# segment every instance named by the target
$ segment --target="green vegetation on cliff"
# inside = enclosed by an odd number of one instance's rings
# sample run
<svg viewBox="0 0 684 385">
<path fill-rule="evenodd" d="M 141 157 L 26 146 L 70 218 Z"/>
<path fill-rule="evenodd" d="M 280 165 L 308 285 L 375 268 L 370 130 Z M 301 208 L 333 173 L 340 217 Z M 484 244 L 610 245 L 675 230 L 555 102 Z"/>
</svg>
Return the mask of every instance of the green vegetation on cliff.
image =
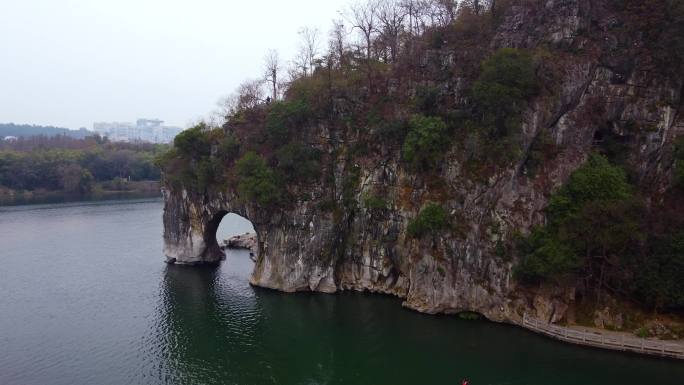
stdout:
<svg viewBox="0 0 684 385">
<path fill-rule="evenodd" d="M 592 291 L 600 298 L 601 293 L 607 290 L 614 295 L 629 295 L 654 308 L 674 309 L 684 307 L 684 227 L 681 222 L 673 223 L 664 218 L 654 218 L 645 214 L 645 204 L 634 192 L 634 187 L 629 184 L 623 170 L 611 164 L 601 155 L 592 155 L 585 165 L 572 174 L 569 183 L 553 195 L 546 210 L 547 218 L 546 224 L 533 230 L 529 236 L 519 240 L 517 248 L 522 257 L 515 270 L 516 276 L 526 282 L 549 281 L 575 276 L 582 279 L 587 289 Z"/>
<path fill-rule="evenodd" d="M 316 180 L 320 177 L 321 171 L 321 154 L 319 150 L 298 142 L 291 142 L 279 149 L 276 154 L 277 168 L 283 176 L 291 184 L 304 184 L 308 181 Z"/>
<path fill-rule="evenodd" d="M 415 168 L 421 170 L 427 170 L 436 166 L 438 162 L 444 155 L 450 144 L 447 128 L 446 124 L 438 117 L 427 117 L 419 115 L 414 115 L 409 123 L 409 130 L 403 145 L 403 155 L 405 160 Z"/>
<path fill-rule="evenodd" d="M 269 207 L 278 203 L 281 198 L 281 187 L 276 175 L 272 169 L 267 165 L 265 160 L 254 152 L 250 151 L 235 163 L 235 172 L 239 181 L 237 188 L 241 198 L 246 200 L 256 202 L 259 206 Z"/>
<path fill-rule="evenodd" d="M 436 235 L 441 231 L 450 228 L 449 214 L 442 206 L 431 202 L 424 207 L 416 218 L 410 221 L 407 229 L 409 236 L 416 238 L 420 238 L 427 235 Z"/>
<path fill-rule="evenodd" d="M 679 309 L 684 308 L 684 267 L 684 229 L 680 228 L 674 232 L 659 236 L 654 235 L 647 244 L 643 255 L 637 262 L 637 268 L 633 288 L 638 298 L 657 309 Z"/>
<path fill-rule="evenodd" d="M 639 234 L 632 191 L 622 170 L 608 163 L 606 159 L 599 155 L 592 155 L 586 164 L 572 175 L 568 184 L 552 196 L 547 209 L 547 223 L 544 227 L 535 229 L 531 235 L 520 244 L 524 256 L 515 272 L 524 279 L 546 279 L 567 273 L 582 272 L 593 279 L 597 278 L 596 272 L 604 270 L 609 258 L 623 256 L 633 241 L 638 240 Z"/>
<path fill-rule="evenodd" d="M 480 75 L 474 84 L 472 91 L 476 104 L 476 112 L 485 135 L 491 141 L 503 140 L 513 138 L 520 140 L 520 132 L 522 124 L 522 113 L 527 107 L 527 102 L 538 90 L 538 81 L 531 53 L 511 48 L 505 48 L 496 52 L 483 62 Z"/>
<path fill-rule="evenodd" d="M 293 100 L 277 101 L 271 105 L 267 116 L 265 128 L 268 136 L 274 143 L 285 143 L 292 135 L 293 131 L 301 128 L 307 124 L 311 113 L 308 105 L 305 101 L 298 99 Z"/>
</svg>

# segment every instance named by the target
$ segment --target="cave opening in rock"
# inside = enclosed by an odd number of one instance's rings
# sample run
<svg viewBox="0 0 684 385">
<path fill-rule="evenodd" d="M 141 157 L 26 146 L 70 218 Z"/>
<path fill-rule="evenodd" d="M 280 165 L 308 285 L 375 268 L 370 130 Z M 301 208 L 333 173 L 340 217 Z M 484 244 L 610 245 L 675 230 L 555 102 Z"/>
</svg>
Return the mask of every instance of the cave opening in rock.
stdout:
<svg viewBox="0 0 684 385">
<path fill-rule="evenodd" d="M 238 236 L 244 240 L 256 232 L 253 225 L 248 219 L 234 213 L 224 212 L 219 212 L 208 225 L 206 231 L 206 241 L 209 248 L 215 248 L 216 251 L 224 254 L 223 250 L 227 245 L 228 240 L 233 239 Z"/>
</svg>

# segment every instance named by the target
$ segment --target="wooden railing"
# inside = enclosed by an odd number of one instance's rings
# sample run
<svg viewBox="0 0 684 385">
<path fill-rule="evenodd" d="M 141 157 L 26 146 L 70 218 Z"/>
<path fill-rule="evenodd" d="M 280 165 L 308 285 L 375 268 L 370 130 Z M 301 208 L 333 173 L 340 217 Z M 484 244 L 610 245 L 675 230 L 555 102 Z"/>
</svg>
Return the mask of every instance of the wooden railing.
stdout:
<svg viewBox="0 0 684 385">
<path fill-rule="evenodd" d="M 684 359 L 684 344 L 677 344 L 622 335 L 606 335 L 595 333 L 581 331 L 547 323 L 532 317 L 525 314 L 523 318 L 523 326 L 531 330 L 548 336 L 557 339 L 575 344 L 615 350 L 634 352 L 646 354 L 680 359 Z"/>
</svg>

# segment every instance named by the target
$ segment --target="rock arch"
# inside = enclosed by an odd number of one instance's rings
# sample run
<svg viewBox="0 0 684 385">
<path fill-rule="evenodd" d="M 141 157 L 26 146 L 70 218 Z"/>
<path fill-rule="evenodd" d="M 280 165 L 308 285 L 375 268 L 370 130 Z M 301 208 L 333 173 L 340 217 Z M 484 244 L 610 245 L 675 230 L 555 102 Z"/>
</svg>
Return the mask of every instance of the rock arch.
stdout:
<svg viewBox="0 0 684 385">
<path fill-rule="evenodd" d="M 165 199 L 164 214 L 164 253 L 168 263 L 187 265 L 210 264 L 217 263 L 226 258 L 219 245 L 216 236 L 220 224 L 223 218 L 230 213 L 234 213 L 251 221 L 256 231 L 257 227 L 250 218 L 245 207 L 230 204 L 233 200 L 216 199 L 209 203 L 204 200 L 193 197 L 184 190 L 180 192 L 175 192 L 171 190 L 164 190 Z"/>
<path fill-rule="evenodd" d="M 247 205 L 229 193 L 219 193 L 191 194 L 187 190 L 168 187 L 164 189 L 164 253 L 168 263 L 184 265 L 194 265 L 218 263 L 225 257 L 216 240 L 216 232 L 223 217 L 229 213 L 234 213 L 250 221 L 257 235 L 256 263 L 250 282 L 254 285 L 288 292 L 307 291 L 335 292 L 338 288 L 334 275 L 337 260 L 332 257 L 320 258 L 321 254 L 331 255 L 329 242 L 332 229 L 327 219 L 316 225 L 320 219 L 312 218 L 308 215 L 285 215 L 260 209 Z"/>
</svg>

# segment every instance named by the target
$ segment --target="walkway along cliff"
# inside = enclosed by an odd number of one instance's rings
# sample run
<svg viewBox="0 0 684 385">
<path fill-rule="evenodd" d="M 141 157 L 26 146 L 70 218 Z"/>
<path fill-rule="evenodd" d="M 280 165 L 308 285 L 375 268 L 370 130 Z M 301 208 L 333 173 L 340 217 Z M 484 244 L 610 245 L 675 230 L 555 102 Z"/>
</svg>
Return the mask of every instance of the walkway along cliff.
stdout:
<svg viewBox="0 0 684 385">
<path fill-rule="evenodd" d="M 652 207 L 668 199 L 676 172 L 675 141 L 684 131 L 682 104 L 684 75 L 672 65 L 665 65 L 660 53 L 635 21 L 634 10 L 607 0 L 549 0 L 499 3 L 493 11 L 461 9 L 456 19 L 443 26 L 433 26 L 405 43 L 398 57 L 331 52 L 316 70 L 292 82 L 282 101 L 250 105 L 236 111 L 222 128 L 199 127 L 184 135 L 164 162 L 164 252 L 169 262 L 184 264 L 214 263 L 224 258 L 215 236 L 222 217 L 231 212 L 251 220 L 258 235 L 258 253 L 251 284 L 286 292 L 355 290 L 390 294 L 405 299 L 404 306 L 421 312 L 453 314 L 468 311 L 480 313 L 490 320 L 522 324 L 525 313 L 544 322 L 566 322 L 586 288 L 581 278 L 521 283 L 513 274 L 520 257 L 514 251 L 515 238 L 545 223 L 545 210 L 550 198 L 597 151 L 621 159 L 634 186 Z M 487 77 L 488 66 L 499 67 L 504 59 L 533 65 L 529 85 L 522 84 L 526 69 L 515 72 L 515 93 L 502 109 L 507 115 L 490 119 L 502 97 L 489 102 L 485 94 L 497 77 Z M 620 296 L 606 289 L 607 297 Z M 652 1 L 663 8 L 668 2 Z"/>
</svg>

